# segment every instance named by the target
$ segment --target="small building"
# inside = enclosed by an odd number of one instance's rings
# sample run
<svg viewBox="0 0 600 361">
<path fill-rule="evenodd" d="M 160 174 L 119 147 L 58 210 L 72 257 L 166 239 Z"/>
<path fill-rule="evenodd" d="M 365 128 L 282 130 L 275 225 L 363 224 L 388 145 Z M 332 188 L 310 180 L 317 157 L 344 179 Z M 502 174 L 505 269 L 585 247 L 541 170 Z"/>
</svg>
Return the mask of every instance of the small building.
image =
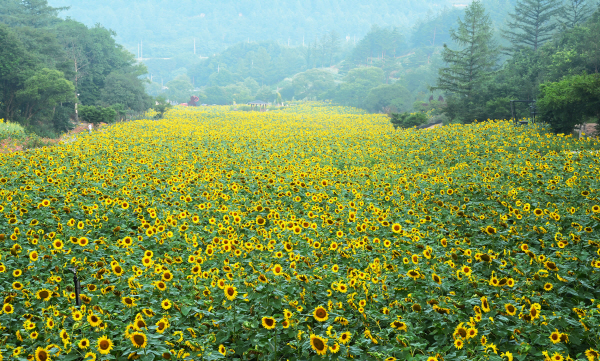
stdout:
<svg viewBox="0 0 600 361">
<path fill-rule="evenodd" d="M 259 108 L 256 110 L 265 111 L 268 104 L 268 103 L 265 102 L 261 100 L 257 100 L 247 103 L 248 106 L 249 104 L 254 111 L 254 107 L 255 107 Z"/>
</svg>

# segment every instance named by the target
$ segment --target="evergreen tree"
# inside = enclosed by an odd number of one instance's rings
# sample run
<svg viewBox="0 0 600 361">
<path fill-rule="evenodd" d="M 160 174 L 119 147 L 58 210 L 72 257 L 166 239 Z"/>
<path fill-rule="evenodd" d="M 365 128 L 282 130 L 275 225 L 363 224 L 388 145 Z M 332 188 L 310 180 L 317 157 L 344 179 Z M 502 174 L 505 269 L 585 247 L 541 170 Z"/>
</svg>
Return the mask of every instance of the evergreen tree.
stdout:
<svg viewBox="0 0 600 361">
<path fill-rule="evenodd" d="M 591 13 L 591 9 L 589 5 L 586 0 L 567 0 L 562 9 L 561 14 L 561 23 L 567 27 L 572 28 L 585 22 L 589 17 Z"/>
<path fill-rule="evenodd" d="M 515 9 L 515 13 L 508 14 L 509 20 L 507 23 L 507 29 L 504 30 L 504 36 L 512 43 L 512 47 L 503 49 L 509 54 L 527 47 L 537 51 L 541 45 L 550 39 L 557 23 L 553 21 L 553 17 L 561 11 L 561 7 L 560 0 L 518 0 Z"/>
<path fill-rule="evenodd" d="M 462 47 L 458 50 L 452 50 L 445 43 L 441 58 L 446 62 L 447 67 L 440 68 L 437 85 L 430 90 L 443 90 L 454 96 L 452 98 L 458 107 L 449 107 L 449 109 L 464 109 L 464 114 L 452 114 L 451 118 L 458 117 L 465 119 L 469 119 L 469 109 L 473 108 L 474 96 L 478 89 L 488 80 L 492 73 L 492 69 L 496 63 L 497 53 L 496 47 L 492 40 L 493 32 L 490 22 L 489 15 L 485 13 L 484 7 L 480 1 L 475 1 L 466 8 L 464 19 L 458 19 L 458 28 L 450 31 L 451 37 L 457 45 Z"/>
</svg>

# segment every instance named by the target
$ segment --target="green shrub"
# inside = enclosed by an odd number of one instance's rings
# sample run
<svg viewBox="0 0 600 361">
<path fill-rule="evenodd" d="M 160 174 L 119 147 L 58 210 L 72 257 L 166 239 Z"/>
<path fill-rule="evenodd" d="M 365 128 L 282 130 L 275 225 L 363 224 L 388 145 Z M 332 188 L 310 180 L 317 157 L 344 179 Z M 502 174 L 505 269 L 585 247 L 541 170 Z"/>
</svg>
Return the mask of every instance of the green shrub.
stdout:
<svg viewBox="0 0 600 361">
<path fill-rule="evenodd" d="M 25 136 L 25 129 L 19 124 L 6 121 L 4 119 L 0 119 L 0 140 L 11 138 L 14 139 L 19 139 Z"/>
<path fill-rule="evenodd" d="M 117 115 L 117 111 L 112 108 L 108 107 L 106 108 L 98 106 L 81 106 L 79 109 L 79 118 L 86 122 L 95 124 L 104 123 L 113 123 L 115 120 Z"/>
<path fill-rule="evenodd" d="M 410 128 L 422 125 L 426 123 L 428 119 L 426 114 L 421 112 L 415 113 L 410 113 L 406 112 L 404 113 L 392 113 L 390 117 L 391 117 L 391 122 L 396 130 L 399 126 L 401 128 Z"/>
</svg>

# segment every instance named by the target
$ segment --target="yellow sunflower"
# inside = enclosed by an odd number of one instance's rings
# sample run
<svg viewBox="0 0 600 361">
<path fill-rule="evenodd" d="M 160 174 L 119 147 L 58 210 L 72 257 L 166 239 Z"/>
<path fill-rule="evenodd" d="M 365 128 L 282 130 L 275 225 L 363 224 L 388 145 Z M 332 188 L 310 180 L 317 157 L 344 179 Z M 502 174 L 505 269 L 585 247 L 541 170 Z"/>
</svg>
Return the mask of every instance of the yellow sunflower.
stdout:
<svg viewBox="0 0 600 361">
<path fill-rule="evenodd" d="M 87 316 L 87 321 L 89 322 L 92 327 L 98 327 L 102 322 L 102 321 L 99 317 L 94 314 L 91 314 Z"/>
<path fill-rule="evenodd" d="M 233 301 L 236 297 L 238 293 L 236 287 L 235 287 L 231 285 L 226 285 L 223 290 L 225 295 L 228 300 Z"/>
<path fill-rule="evenodd" d="M 318 306 L 313 312 L 313 316 L 317 321 L 322 322 L 326 321 L 328 319 L 328 315 L 327 311 L 324 307 L 320 306 Z"/>
<path fill-rule="evenodd" d="M 172 306 L 172 302 L 170 300 L 166 299 L 161 302 L 161 307 L 165 310 L 167 310 L 171 308 Z"/>
<path fill-rule="evenodd" d="M 276 322 L 276 320 L 275 319 L 271 317 L 265 316 L 266 317 L 262 317 L 262 326 L 269 330 L 275 328 Z"/>
<path fill-rule="evenodd" d="M 338 339 L 338 341 L 342 344 L 346 344 L 350 342 L 351 338 L 351 333 L 348 331 L 341 333 Z"/>
<path fill-rule="evenodd" d="M 144 333 L 138 332 L 133 332 L 129 337 L 130 340 L 133 346 L 137 348 L 145 348 L 147 345 L 147 337 Z"/>
<path fill-rule="evenodd" d="M 317 354 L 321 355 L 325 355 L 327 351 L 328 347 L 327 343 L 328 339 L 323 337 L 312 334 L 310 336 L 310 343 L 312 348 Z"/>
<path fill-rule="evenodd" d="M 112 340 L 105 336 L 101 336 L 97 341 L 97 349 L 99 353 L 104 355 L 109 354 L 113 347 L 114 346 Z"/>
<path fill-rule="evenodd" d="M 51 361 L 50 355 L 49 355 L 47 350 L 41 347 L 37 347 L 36 351 L 35 352 L 35 360 L 38 361 Z"/>
<path fill-rule="evenodd" d="M 78 344 L 78 347 L 82 349 L 87 349 L 90 345 L 89 339 L 85 338 L 81 340 L 80 340 Z"/>
</svg>

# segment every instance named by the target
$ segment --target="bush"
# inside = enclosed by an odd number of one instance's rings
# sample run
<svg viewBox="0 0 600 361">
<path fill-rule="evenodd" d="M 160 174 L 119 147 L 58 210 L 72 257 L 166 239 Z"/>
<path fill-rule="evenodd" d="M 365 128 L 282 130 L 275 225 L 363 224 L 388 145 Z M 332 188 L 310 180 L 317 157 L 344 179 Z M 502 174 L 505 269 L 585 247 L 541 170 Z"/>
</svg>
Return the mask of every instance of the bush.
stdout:
<svg viewBox="0 0 600 361">
<path fill-rule="evenodd" d="M 422 125 L 426 123 L 428 119 L 426 114 L 421 112 L 417 113 L 410 113 L 406 112 L 404 113 L 395 113 L 391 114 L 391 122 L 396 130 L 397 127 L 404 128 L 410 128 Z"/>
<path fill-rule="evenodd" d="M 541 120 L 547 122 L 552 128 L 555 133 L 559 133 L 570 134 L 574 129 L 576 125 L 584 123 L 589 117 L 600 118 L 600 75 L 597 74 L 585 75 L 566 76 L 560 82 L 551 82 L 540 85 L 540 98 L 537 103 L 538 108 L 541 115 Z"/>
<path fill-rule="evenodd" d="M 19 139 L 25 136 L 25 129 L 19 124 L 6 121 L 4 119 L 0 119 L 0 140 L 11 138 L 14 139 Z"/>
<path fill-rule="evenodd" d="M 95 124 L 104 123 L 112 123 L 116 120 L 117 112 L 112 108 L 108 107 L 106 108 L 98 106 L 81 106 L 79 109 L 79 118 L 86 122 Z"/>
</svg>

